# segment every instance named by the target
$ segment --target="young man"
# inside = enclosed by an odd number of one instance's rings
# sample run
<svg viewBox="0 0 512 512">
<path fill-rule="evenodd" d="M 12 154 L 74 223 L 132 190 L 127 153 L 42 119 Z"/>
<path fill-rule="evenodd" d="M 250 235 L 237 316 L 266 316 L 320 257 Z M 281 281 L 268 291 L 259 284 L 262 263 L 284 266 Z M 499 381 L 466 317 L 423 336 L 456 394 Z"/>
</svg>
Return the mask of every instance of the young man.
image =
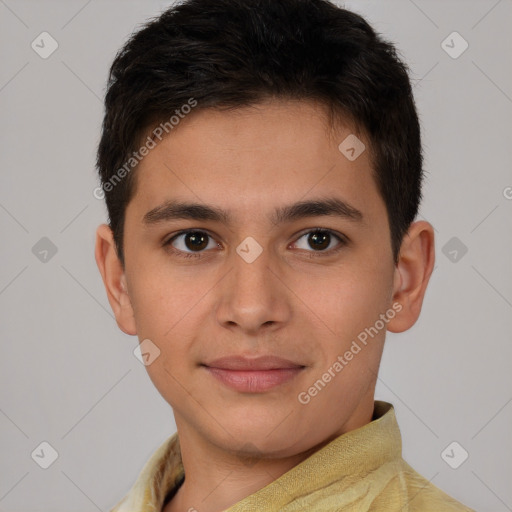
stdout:
<svg viewBox="0 0 512 512">
<path fill-rule="evenodd" d="M 373 398 L 386 331 L 403 332 L 416 323 L 434 263 L 434 234 L 429 222 L 414 221 L 421 196 L 422 160 L 419 125 L 407 72 L 391 44 L 382 40 L 360 16 L 321 0 L 188 0 L 169 9 L 134 35 L 116 57 L 111 70 L 98 163 L 110 223 L 97 229 L 96 258 L 118 325 L 126 334 L 137 335 L 150 378 L 174 411 L 177 430 L 150 458 L 130 492 L 113 510 L 117 512 L 326 511 L 469 511 L 414 471 L 401 457 L 401 440 L 392 405 Z"/>
</svg>

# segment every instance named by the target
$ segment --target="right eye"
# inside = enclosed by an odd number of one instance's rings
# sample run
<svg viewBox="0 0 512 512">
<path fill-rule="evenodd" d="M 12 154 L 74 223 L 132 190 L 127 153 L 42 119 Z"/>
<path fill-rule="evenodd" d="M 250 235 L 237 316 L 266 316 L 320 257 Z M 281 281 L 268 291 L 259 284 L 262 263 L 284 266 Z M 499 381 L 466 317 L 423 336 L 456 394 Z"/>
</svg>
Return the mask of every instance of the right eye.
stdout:
<svg viewBox="0 0 512 512">
<path fill-rule="evenodd" d="M 164 246 L 170 248 L 172 252 L 181 257 L 187 258 L 194 257 L 200 257 L 203 252 L 207 249 L 212 249 L 220 246 L 209 234 L 204 231 L 196 230 L 185 230 L 173 236 L 164 243 Z"/>
</svg>

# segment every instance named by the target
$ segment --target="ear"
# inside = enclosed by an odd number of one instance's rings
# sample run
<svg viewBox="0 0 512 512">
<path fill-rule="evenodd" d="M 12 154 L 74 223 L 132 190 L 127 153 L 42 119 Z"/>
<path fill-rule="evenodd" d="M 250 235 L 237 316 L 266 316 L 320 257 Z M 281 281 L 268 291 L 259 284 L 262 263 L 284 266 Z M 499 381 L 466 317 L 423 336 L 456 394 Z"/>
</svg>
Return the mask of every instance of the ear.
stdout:
<svg viewBox="0 0 512 512">
<path fill-rule="evenodd" d="M 116 321 L 120 329 L 127 334 L 132 335 L 136 335 L 137 333 L 133 311 L 127 288 L 126 278 L 123 266 L 117 254 L 112 231 L 108 225 L 102 224 L 97 228 L 96 235 L 95 257 L 97 265 L 101 274 L 110 305 L 115 315 Z"/>
<path fill-rule="evenodd" d="M 417 221 L 412 223 L 403 240 L 400 250 L 399 260 L 395 269 L 393 292 L 393 303 L 401 304 L 401 308 L 394 318 L 388 322 L 387 329 L 392 332 L 402 332 L 412 327 L 419 317 L 425 293 L 435 263 L 434 230 L 430 223 L 423 221 Z"/>
</svg>

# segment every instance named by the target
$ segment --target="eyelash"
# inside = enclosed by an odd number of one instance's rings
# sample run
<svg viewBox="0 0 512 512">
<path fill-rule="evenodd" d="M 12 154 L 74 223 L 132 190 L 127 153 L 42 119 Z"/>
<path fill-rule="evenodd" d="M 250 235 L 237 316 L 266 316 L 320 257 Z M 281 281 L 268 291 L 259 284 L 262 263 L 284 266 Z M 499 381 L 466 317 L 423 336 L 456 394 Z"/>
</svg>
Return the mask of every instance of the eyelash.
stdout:
<svg viewBox="0 0 512 512">
<path fill-rule="evenodd" d="M 348 241 L 345 237 L 327 228 L 313 228 L 300 234 L 296 240 L 297 241 L 304 237 L 304 236 L 313 233 L 322 234 L 327 234 L 337 239 L 339 243 L 334 249 L 319 251 L 306 251 L 310 253 L 309 258 L 329 256 L 337 253 L 347 245 Z M 193 258 L 199 258 L 203 257 L 205 251 L 197 252 L 187 252 L 176 249 L 172 246 L 172 242 L 181 236 L 191 233 L 199 233 L 206 234 L 208 237 L 213 238 L 207 231 L 196 229 L 190 229 L 181 231 L 165 241 L 164 241 L 163 246 L 169 249 L 173 253 L 178 256 L 186 259 Z"/>
</svg>

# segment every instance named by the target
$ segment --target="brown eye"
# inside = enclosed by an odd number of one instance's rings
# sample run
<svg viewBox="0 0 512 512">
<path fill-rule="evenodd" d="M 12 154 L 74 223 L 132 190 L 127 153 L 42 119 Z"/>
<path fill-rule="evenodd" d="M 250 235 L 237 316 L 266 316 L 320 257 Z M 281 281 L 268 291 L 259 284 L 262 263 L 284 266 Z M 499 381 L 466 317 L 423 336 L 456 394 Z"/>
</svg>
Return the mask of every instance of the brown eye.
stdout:
<svg viewBox="0 0 512 512">
<path fill-rule="evenodd" d="M 198 255 L 205 251 L 207 249 L 211 249 L 217 247 L 218 245 L 210 235 L 203 231 L 193 230 L 179 233 L 164 243 L 165 246 L 169 246 L 177 253 L 181 253 L 186 256 L 196 253 Z"/>
<path fill-rule="evenodd" d="M 309 233 L 308 238 L 308 242 L 312 248 L 320 250 L 324 250 L 329 246 L 331 238 L 331 234 L 320 232 L 312 232 L 314 233 Z"/>
<path fill-rule="evenodd" d="M 347 238 L 343 235 L 329 229 L 321 228 L 314 229 L 311 229 L 302 234 L 293 245 L 296 249 L 301 249 L 309 253 L 308 257 L 321 256 L 331 256 L 344 248 L 348 242 Z"/>
<path fill-rule="evenodd" d="M 346 242 L 343 238 L 330 230 L 322 229 L 314 229 L 303 234 L 294 244 L 297 248 L 306 250 L 310 252 L 331 253 L 336 251 L 344 246 Z"/>
<path fill-rule="evenodd" d="M 200 232 L 190 232 L 185 235 L 184 242 L 186 247 L 194 251 L 198 250 L 198 251 L 202 250 L 206 248 L 208 244 L 208 240 L 209 236 L 207 234 Z"/>
</svg>

